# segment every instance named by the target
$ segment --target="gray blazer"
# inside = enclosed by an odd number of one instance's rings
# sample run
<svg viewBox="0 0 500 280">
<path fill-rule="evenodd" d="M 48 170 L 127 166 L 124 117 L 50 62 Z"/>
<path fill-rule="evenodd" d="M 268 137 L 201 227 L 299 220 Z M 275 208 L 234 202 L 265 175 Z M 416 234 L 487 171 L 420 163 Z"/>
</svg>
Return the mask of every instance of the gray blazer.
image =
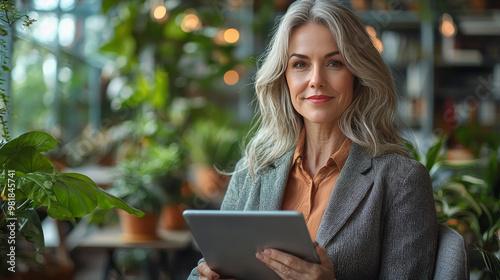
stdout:
<svg viewBox="0 0 500 280">
<path fill-rule="evenodd" d="M 428 171 L 418 162 L 399 155 L 392 154 L 382 155 L 372 159 L 366 154 L 366 149 L 354 142 L 347 160 L 334 187 L 320 224 L 316 239 L 319 245 L 327 248 L 328 255 L 333 262 L 337 279 L 432 279 L 438 238 L 438 227 L 431 183 Z M 254 179 L 247 170 L 240 171 L 241 160 L 237 165 L 221 207 L 225 210 L 280 210 L 294 151 L 292 150 L 257 173 Z M 188 279 L 198 279 L 198 274 L 195 267 Z"/>
</svg>

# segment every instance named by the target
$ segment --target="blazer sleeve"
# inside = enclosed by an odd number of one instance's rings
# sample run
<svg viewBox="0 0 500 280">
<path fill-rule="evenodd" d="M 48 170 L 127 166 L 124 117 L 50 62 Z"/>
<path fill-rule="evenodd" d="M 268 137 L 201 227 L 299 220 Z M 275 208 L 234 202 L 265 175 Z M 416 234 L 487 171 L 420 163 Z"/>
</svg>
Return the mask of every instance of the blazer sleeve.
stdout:
<svg viewBox="0 0 500 280">
<path fill-rule="evenodd" d="M 393 173 L 388 179 L 388 190 L 385 202 L 382 247 L 380 269 L 380 279 L 432 279 L 437 244 L 438 228 L 436 213 L 430 176 L 424 166 L 416 161 L 412 161 L 410 170 L 400 169 L 402 172 Z"/>
</svg>

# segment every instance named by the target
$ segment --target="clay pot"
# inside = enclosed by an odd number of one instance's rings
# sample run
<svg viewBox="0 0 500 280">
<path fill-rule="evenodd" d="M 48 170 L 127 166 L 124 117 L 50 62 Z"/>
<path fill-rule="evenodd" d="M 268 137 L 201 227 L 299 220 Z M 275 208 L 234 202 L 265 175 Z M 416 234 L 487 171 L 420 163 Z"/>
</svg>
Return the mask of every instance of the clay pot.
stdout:
<svg viewBox="0 0 500 280">
<path fill-rule="evenodd" d="M 229 180 L 229 176 L 218 173 L 213 167 L 207 166 L 195 166 L 195 186 L 197 189 L 198 194 L 209 200 L 219 200 L 224 196 Z"/>
<path fill-rule="evenodd" d="M 121 226 L 123 233 L 121 237 L 125 242 L 138 242 L 158 240 L 159 238 L 156 232 L 158 223 L 158 215 L 151 213 L 146 213 L 142 218 L 138 218 L 134 215 L 132 215 L 120 209 L 119 211 Z"/>
<path fill-rule="evenodd" d="M 351 0 L 351 4 L 354 9 L 354 10 L 359 11 L 365 11 L 370 9 L 371 8 L 371 4 L 369 0 Z"/>
<path fill-rule="evenodd" d="M 167 205 L 163 206 L 161 216 L 160 223 L 160 227 L 164 229 L 175 230 L 179 230 L 186 229 L 187 225 L 182 215 L 182 214 L 185 209 L 182 205 L 178 204 Z"/>
<path fill-rule="evenodd" d="M 474 155 L 472 151 L 470 149 L 464 148 L 458 148 L 456 149 L 449 149 L 446 153 L 448 159 L 454 161 L 469 161 L 474 159 Z"/>
</svg>

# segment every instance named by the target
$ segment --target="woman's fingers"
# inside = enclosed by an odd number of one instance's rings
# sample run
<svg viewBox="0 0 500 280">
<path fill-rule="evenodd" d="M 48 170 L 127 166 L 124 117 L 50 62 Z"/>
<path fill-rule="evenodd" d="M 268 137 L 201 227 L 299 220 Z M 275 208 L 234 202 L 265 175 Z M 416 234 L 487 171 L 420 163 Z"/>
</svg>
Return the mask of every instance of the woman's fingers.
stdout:
<svg viewBox="0 0 500 280">
<path fill-rule="evenodd" d="M 201 263 L 197 266 L 197 270 L 201 279 L 206 280 L 204 279 L 211 280 L 216 280 L 220 278 L 220 276 L 209 268 L 209 266 L 204 262 L 202 263 Z"/>
<path fill-rule="evenodd" d="M 326 248 L 318 246 L 316 242 L 315 250 L 320 260 L 320 264 L 323 266 L 334 269 L 333 268 L 333 263 L 328 256 Z"/>
<path fill-rule="evenodd" d="M 294 256 L 277 250 L 271 249 L 265 249 L 264 251 L 256 253 L 257 258 L 265 263 L 269 267 L 275 271 L 282 279 L 301 279 L 302 273 L 300 272 L 307 272 L 310 268 L 310 263 L 304 261 L 299 258 Z"/>
<path fill-rule="evenodd" d="M 322 247 L 315 245 L 315 248 L 321 263 L 317 264 L 311 263 L 301 259 L 293 255 L 273 249 L 265 249 L 264 251 L 256 253 L 256 257 L 263 262 L 274 271 L 283 279 L 287 280 L 292 279 L 334 279 L 334 269 L 333 262 L 328 258 L 326 249 Z"/>
</svg>

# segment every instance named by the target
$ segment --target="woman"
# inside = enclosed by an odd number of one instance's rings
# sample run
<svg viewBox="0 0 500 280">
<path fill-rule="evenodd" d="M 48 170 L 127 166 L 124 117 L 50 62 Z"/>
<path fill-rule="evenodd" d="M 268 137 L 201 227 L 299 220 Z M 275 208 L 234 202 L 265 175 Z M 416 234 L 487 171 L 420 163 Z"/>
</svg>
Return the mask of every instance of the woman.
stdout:
<svg viewBox="0 0 500 280">
<path fill-rule="evenodd" d="M 259 104 L 260 116 L 256 133 L 247 146 L 244 158 L 237 164 L 221 208 L 227 210 L 294 210 L 302 212 L 321 261 L 321 264 L 313 264 L 274 249 L 267 249 L 255 256 L 271 268 L 284 279 L 428 279 L 432 277 L 437 243 L 437 222 L 429 173 L 421 164 L 408 158 L 403 139 L 395 124 L 397 97 L 390 71 L 373 45 L 362 24 L 356 16 L 345 7 L 335 2 L 324 0 L 304 0 L 293 3 L 281 20 L 262 64 L 256 76 L 256 93 Z M 220 277 L 202 261 L 192 273 L 192 279 L 216 279 Z"/>
</svg>

